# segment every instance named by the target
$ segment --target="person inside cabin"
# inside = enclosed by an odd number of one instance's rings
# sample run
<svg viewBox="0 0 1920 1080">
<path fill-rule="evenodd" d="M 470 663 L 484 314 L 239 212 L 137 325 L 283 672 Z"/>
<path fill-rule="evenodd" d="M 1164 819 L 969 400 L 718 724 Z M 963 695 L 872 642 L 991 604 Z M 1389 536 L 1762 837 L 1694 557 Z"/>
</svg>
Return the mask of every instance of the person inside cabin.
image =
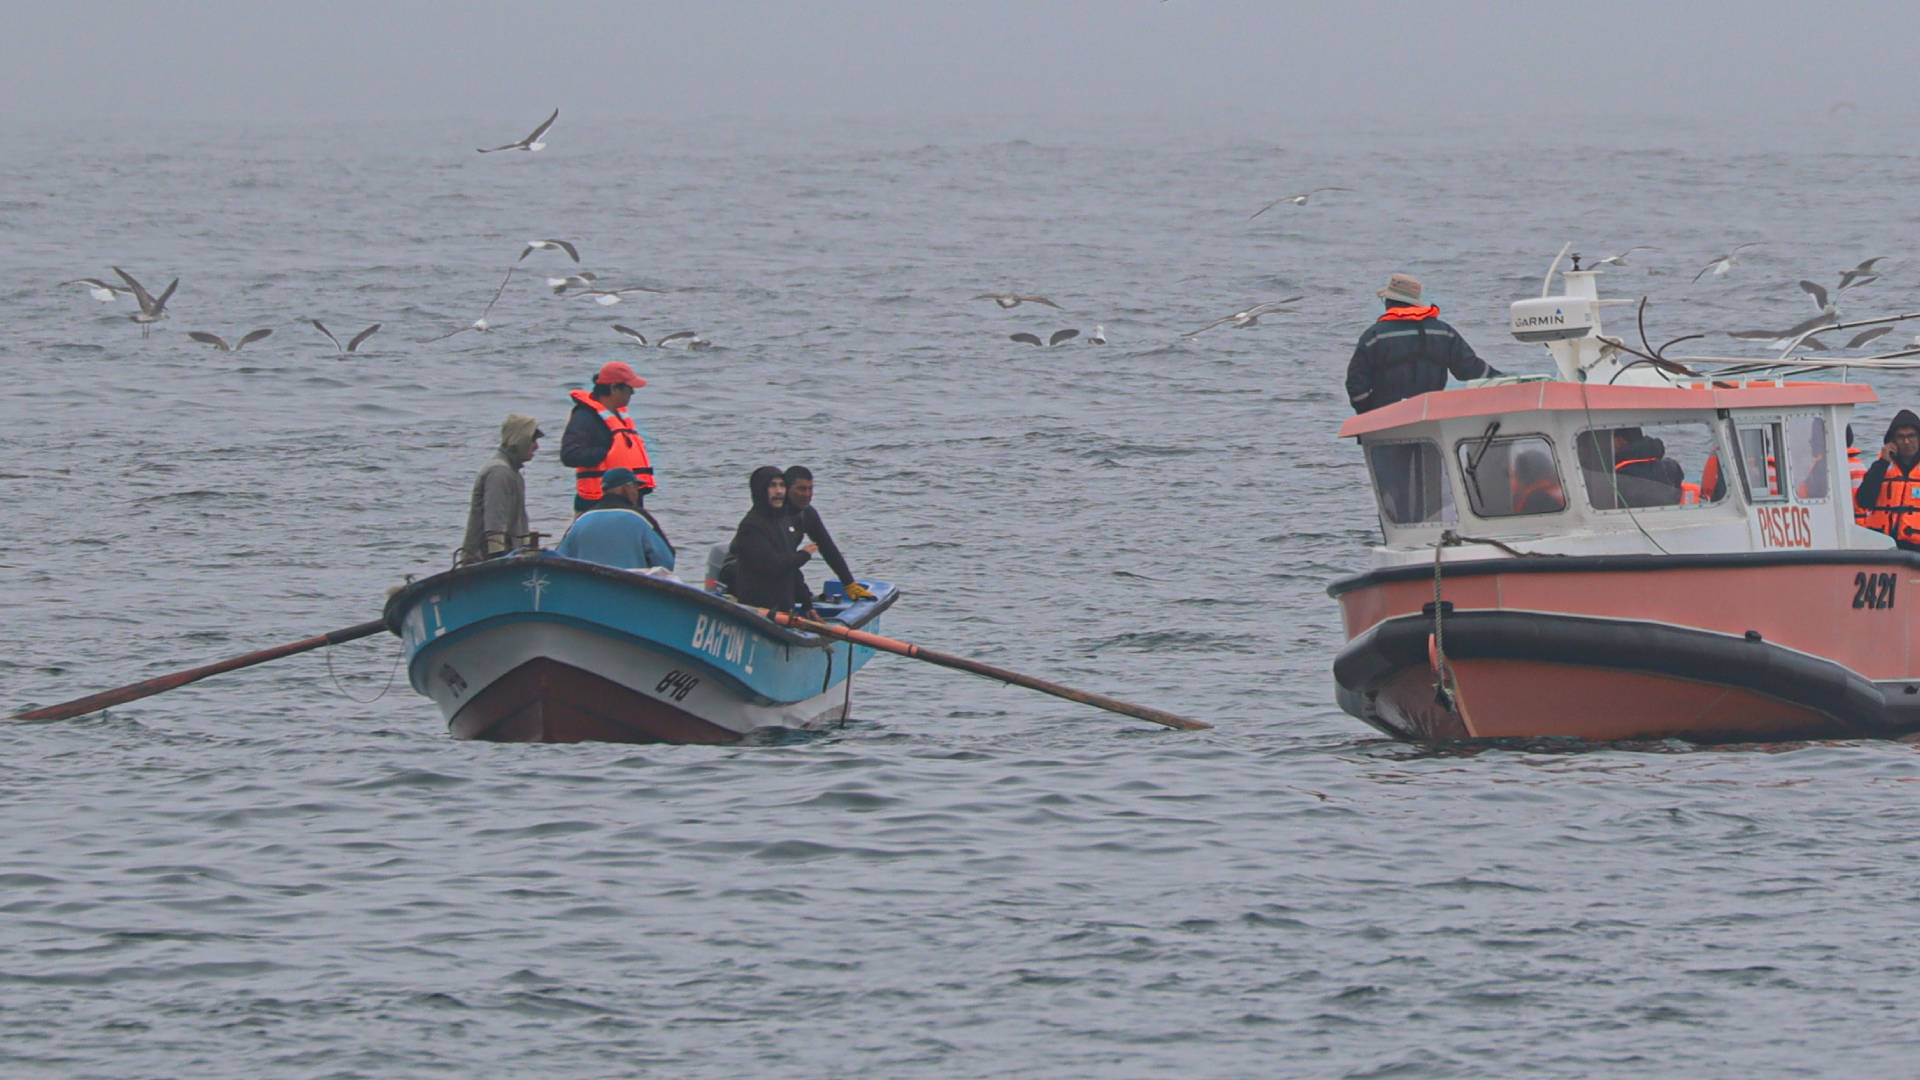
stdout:
<svg viewBox="0 0 1920 1080">
<path fill-rule="evenodd" d="M 1512 512 L 1518 515 L 1553 513 L 1566 509 L 1565 494 L 1549 455 L 1536 450 L 1521 452 L 1514 460 L 1511 478 Z"/>
<path fill-rule="evenodd" d="M 1803 501 L 1826 499 L 1830 489 L 1828 459 L 1824 423 L 1816 421 L 1808 426 L 1812 436 L 1809 440 L 1808 467 L 1795 488 L 1796 497 Z"/>
<path fill-rule="evenodd" d="M 1868 466 L 1855 494 L 1856 522 L 1864 527 L 1887 533 L 1902 550 L 1920 551 L 1920 416 L 1909 410 L 1898 411 L 1887 430 L 1883 446 L 1876 460 Z"/>
<path fill-rule="evenodd" d="M 492 459 L 480 470 L 472 486 L 469 514 L 458 562 L 464 565 L 499 557 L 528 544 L 531 533 L 527 511 L 525 481 L 520 471 L 533 457 L 543 434 L 533 417 L 510 413 L 502 424 L 499 445 Z"/>
<path fill-rule="evenodd" d="M 1438 318 L 1439 308 L 1422 304 L 1423 284 L 1411 275 L 1396 272 L 1376 294 L 1384 301 L 1385 311 L 1359 338 L 1348 368 L 1346 387 L 1354 412 L 1362 413 L 1445 387 L 1449 373 L 1462 381 L 1495 377 L 1501 373 L 1476 355 L 1470 345 L 1453 327 Z"/>
<path fill-rule="evenodd" d="M 786 514 L 786 482 L 780 468 L 763 465 L 750 475 L 751 508 L 739 523 L 731 547 L 735 559 L 730 592 L 741 603 L 788 613 L 798 604 L 811 613 L 811 601 L 804 589 L 800 568 L 819 550 L 817 544 L 809 543 L 796 550 L 796 544 L 803 538 L 794 520 Z"/>
<path fill-rule="evenodd" d="M 874 595 L 856 581 L 844 557 L 833 541 L 813 503 L 815 484 L 812 472 L 805 466 L 795 465 L 787 468 L 782 476 L 785 482 L 785 512 L 802 535 L 813 542 L 842 585 L 846 596 L 853 600 L 870 599 Z M 810 595 L 811 591 L 803 579 L 799 586 L 802 595 Z"/>
<path fill-rule="evenodd" d="M 607 471 L 601 479 L 604 497 L 575 519 L 553 551 L 559 556 L 629 570 L 674 569 L 676 559 L 675 551 L 658 530 L 651 516 L 640 507 L 641 485 L 634 471 L 620 466 Z"/>
<path fill-rule="evenodd" d="M 639 478 L 643 506 L 645 494 L 656 487 L 644 437 L 626 409 L 636 389 L 648 385 L 628 364 L 616 361 L 603 365 L 595 375 L 592 391 L 573 390 L 569 395 L 575 404 L 563 435 L 560 455 L 562 464 L 576 470 L 575 512 L 580 515 L 592 507 L 603 495 L 602 475 L 611 468 L 626 467 Z"/>
<path fill-rule="evenodd" d="M 1676 505 L 1681 502 L 1685 471 L 1680 464 L 1666 457 L 1664 441 L 1646 435 L 1640 427 L 1614 429 L 1612 436 L 1615 475 L 1618 479 L 1622 505 L 1633 507 Z"/>
</svg>

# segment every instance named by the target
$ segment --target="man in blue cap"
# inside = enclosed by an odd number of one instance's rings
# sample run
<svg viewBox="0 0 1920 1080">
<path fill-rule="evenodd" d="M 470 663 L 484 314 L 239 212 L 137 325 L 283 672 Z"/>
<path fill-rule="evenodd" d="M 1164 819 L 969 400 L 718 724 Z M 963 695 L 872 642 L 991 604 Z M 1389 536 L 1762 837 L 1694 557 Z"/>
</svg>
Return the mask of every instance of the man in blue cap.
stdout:
<svg viewBox="0 0 1920 1080">
<path fill-rule="evenodd" d="M 553 552 L 559 556 L 625 569 L 675 568 L 675 553 L 652 517 L 640 508 L 641 484 L 633 470 L 621 467 L 608 470 L 600 479 L 604 497 L 574 521 Z"/>
</svg>

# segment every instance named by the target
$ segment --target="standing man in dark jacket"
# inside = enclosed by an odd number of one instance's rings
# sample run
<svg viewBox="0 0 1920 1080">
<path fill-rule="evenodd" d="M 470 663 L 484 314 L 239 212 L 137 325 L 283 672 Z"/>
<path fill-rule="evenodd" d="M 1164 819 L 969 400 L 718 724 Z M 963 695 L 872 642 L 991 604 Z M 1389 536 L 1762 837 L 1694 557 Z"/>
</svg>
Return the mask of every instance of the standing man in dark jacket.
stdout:
<svg viewBox="0 0 1920 1080">
<path fill-rule="evenodd" d="M 813 506 L 814 476 L 806 466 L 794 465 L 785 469 L 785 512 L 802 535 L 816 544 L 819 551 L 842 585 L 845 593 L 852 600 L 869 599 L 874 595 L 856 581 L 846 561 L 829 534 L 817 510 Z M 803 596 L 812 594 L 803 577 L 798 586 Z"/>
<path fill-rule="evenodd" d="M 1889 534 L 1901 550 L 1920 551 L 1920 416 L 1904 408 L 1898 412 L 1888 428 L 1879 456 L 1868 468 L 1855 494 L 1857 524 Z"/>
<path fill-rule="evenodd" d="M 795 551 L 801 533 L 785 512 L 786 486 L 780 468 L 765 465 L 752 472 L 750 484 L 753 506 L 740 522 L 731 545 L 736 561 L 731 592 L 740 603 L 791 613 L 795 604 L 807 601 L 804 591 L 796 595 L 795 582 L 802 580 L 798 571 L 819 548 L 813 543 Z"/>
<path fill-rule="evenodd" d="M 613 468 L 629 468 L 639 480 L 642 506 L 646 493 L 654 489 L 655 481 L 643 434 L 626 410 L 635 390 L 647 384 L 628 364 L 616 361 L 604 364 L 597 372 L 591 392 L 574 390 L 569 395 L 575 404 L 562 438 L 560 462 L 576 471 L 576 494 L 573 506 L 577 515 L 591 509 L 604 495 L 600 477 Z"/>
<path fill-rule="evenodd" d="M 1438 318 L 1439 308 L 1421 305 L 1422 284 L 1410 275 L 1395 272 L 1377 294 L 1385 303 L 1385 313 L 1361 335 L 1348 368 L 1346 388 L 1355 413 L 1362 413 L 1427 392 L 1444 389 L 1449 371 L 1460 381 L 1498 376 L 1499 372 L 1479 358 L 1456 330 Z"/>
</svg>

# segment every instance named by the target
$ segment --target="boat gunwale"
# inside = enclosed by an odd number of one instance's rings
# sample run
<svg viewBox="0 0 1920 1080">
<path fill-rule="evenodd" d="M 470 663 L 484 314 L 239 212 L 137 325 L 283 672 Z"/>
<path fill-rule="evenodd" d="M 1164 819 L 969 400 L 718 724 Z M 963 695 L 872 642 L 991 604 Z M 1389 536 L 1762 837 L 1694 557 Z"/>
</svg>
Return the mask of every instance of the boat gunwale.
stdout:
<svg viewBox="0 0 1920 1080">
<path fill-rule="evenodd" d="M 462 581 L 519 571 L 531 565 L 564 568 L 567 572 L 602 578 L 614 584 L 659 592 L 753 624 L 753 630 L 789 646 L 818 649 L 839 644 L 840 639 L 827 635 L 797 632 L 764 616 L 758 609 L 721 597 L 683 582 L 543 552 L 533 555 L 502 558 L 443 571 L 405 585 L 388 598 L 382 616 L 389 632 L 402 639 L 405 613 L 423 593 Z M 825 620 L 852 629 L 865 625 L 888 609 L 902 594 L 896 585 L 851 621 Z"/>
<path fill-rule="evenodd" d="M 1678 553 L 1537 554 L 1441 561 L 1440 573 L 1448 578 L 1507 573 L 1599 572 L 1603 573 L 1703 569 L 1751 568 L 1778 565 L 1896 564 L 1920 571 L 1920 553 L 1894 548 L 1849 549 L 1834 548 L 1817 550 Z M 1347 593 L 1377 585 L 1433 577 L 1436 571 L 1431 559 L 1394 566 L 1377 567 L 1338 579 L 1326 586 L 1327 595 L 1336 599 Z"/>
</svg>

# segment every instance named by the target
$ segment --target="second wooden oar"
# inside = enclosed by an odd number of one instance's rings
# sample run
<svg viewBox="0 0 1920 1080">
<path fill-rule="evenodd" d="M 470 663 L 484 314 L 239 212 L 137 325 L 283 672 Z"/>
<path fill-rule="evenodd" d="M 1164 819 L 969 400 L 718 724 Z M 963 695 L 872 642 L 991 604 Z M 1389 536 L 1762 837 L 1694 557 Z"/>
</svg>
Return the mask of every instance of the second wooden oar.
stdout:
<svg viewBox="0 0 1920 1080">
<path fill-rule="evenodd" d="M 1076 689 L 977 661 L 924 648 L 914 644 L 836 625 L 760 609 L 775 622 L 798 629 L 822 634 L 898 655 L 980 675 L 1013 685 L 1029 688 L 1061 698 L 1180 730 L 1207 730 L 1211 725 L 1157 709 L 1123 701 L 1108 696 Z"/>
<path fill-rule="evenodd" d="M 167 691 L 210 676 L 262 663 L 313 649 L 368 637 L 386 629 L 384 620 L 374 620 L 277 646 L 253 652 L 54 705 L 15 714 L 10 719 L 24 721 L 68 719 Z"/>
</svg>

